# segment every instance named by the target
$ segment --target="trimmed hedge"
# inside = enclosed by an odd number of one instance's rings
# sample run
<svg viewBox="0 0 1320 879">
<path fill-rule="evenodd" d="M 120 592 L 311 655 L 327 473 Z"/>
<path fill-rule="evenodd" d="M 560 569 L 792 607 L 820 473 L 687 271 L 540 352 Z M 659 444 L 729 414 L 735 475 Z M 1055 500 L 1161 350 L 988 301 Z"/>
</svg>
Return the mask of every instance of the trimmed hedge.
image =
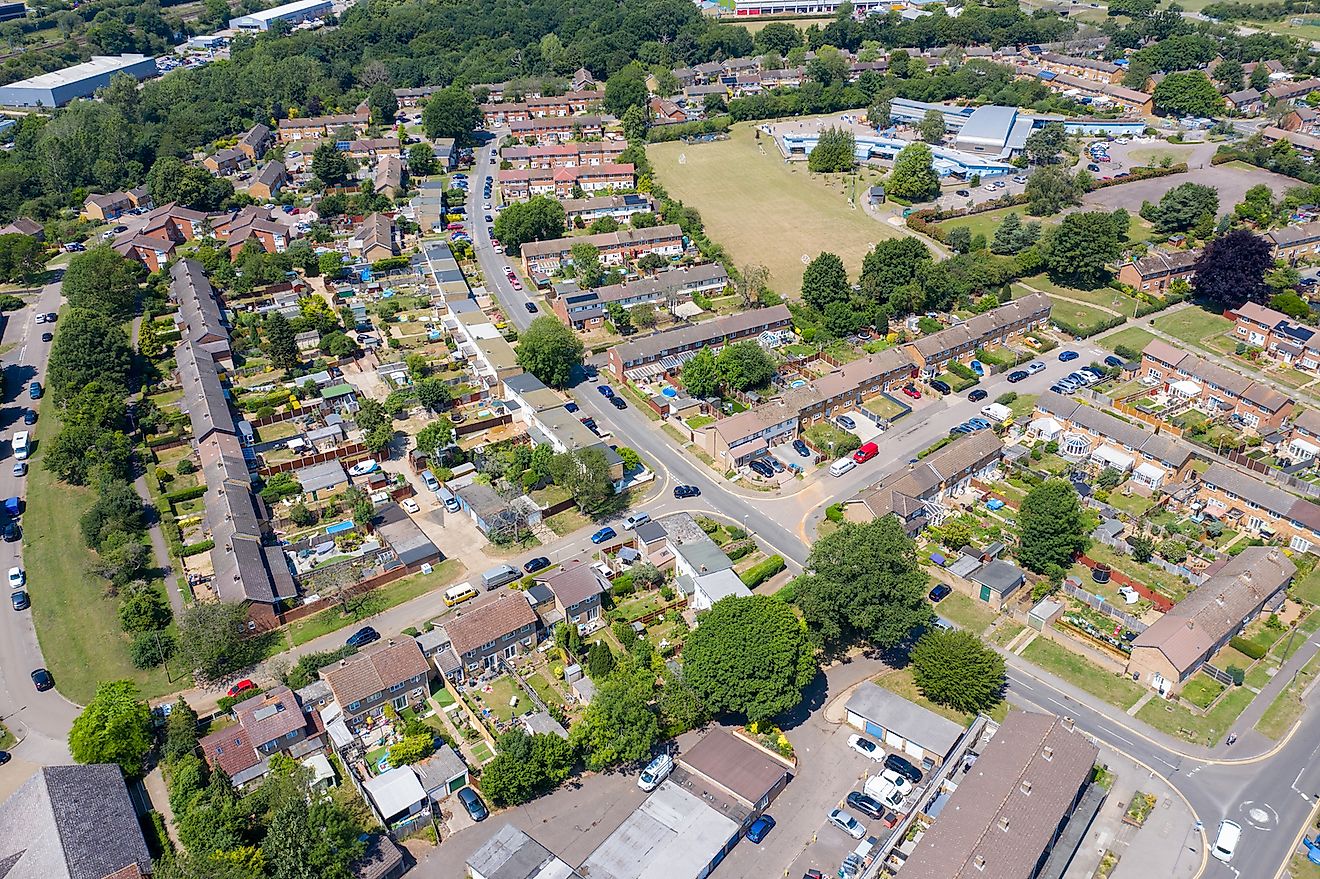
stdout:
<svg viewBox="0 0 1320 879">
<path fill-rule="evenodd" d="M 178 554 L 182 558 L 188 557 L 209 551 L 214 548 L 215 544 L 214 540 L 209 539 L 182 547 Z"/>
<path fill-rule="evenodd" d="M 1077 339 L 1084 339 L 1118 326 L 1124 323 L 1128 320 L 1125 316 L 1117 315 L 1110 316 L 1096 324 L 1085 327 L 1081 327 L 1068 321 L 1052 315 L 1050 319 L 1055 326 Z"/>
<path fill-rule="evenodd" d="M 753 540 L 744 540 L 731 545 L 725 549 L 725 553 L 731 561 L 736 561 L 746 556 L 758 548 L 756 544 Z"/>
<path fill-rule="evenodd" d="M 753 589 L 773 576 L 785 569 L 786 565 L 784 558 L 779 555 L 774 555 L 748 569 L 739 576 L 749 589 Z"/>
<path fill-rule="evenodd" d="M 185 489 L 167 493 L 163 495 L 163 499 L 167 502 L 171 504 L 179 503 L 203 497 L 207 490 L 207 486 L 203 484 Z"/>
<path fill-rule="evenodd" d="M 1240 637 L 1235 636 L 1229 642 L 1230 646 L 1254 660 L 1258 660 L 1264 657 L 1267 652 L 1267 648 L 1256 643 Z"/>
</svg>

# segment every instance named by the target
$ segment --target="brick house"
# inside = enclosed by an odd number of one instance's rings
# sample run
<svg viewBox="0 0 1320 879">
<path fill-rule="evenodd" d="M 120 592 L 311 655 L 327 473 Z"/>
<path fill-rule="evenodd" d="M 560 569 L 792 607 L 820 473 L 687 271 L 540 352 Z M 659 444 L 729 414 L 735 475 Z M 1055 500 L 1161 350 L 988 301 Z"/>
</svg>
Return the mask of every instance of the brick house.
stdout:
<svg viewBox="0 0 1320 879">
<path fill-rule="evenodd" d="M 1158 379 L 1176 403 L 1186 401 L 1195 408 L 1213 416 L 1229 413 L 1237 418 L 1246 428 L 1263 435 L 1278 430 L 1291 414 L 1295 405 L 1294 400 L 1271 387 L 1156 339 L 1151 341 L 1143 351 L 1141 374 Z"/>
<path fill-rule="evenodd" d="M 1268 539 L 1277 538 L 1286 541 L 1290 549 L 1299 552 L 1310 552 L 1320 545 L 1320 507 L 1264 482 L 1252 475 L 1216 462 L 1208 468 L 1197 487 L 1196 497 L 1204 512 L 1248 532 Z"/>
<path fill-rule="evenodd" d="M 1274 258 L 1284 260 L 1290 264 L 1295 264 L 1300 260 L 1314 255 L 1320 251 L 1320 221 L 1288 226 L 1284 228 L 1268 232 L 1265 236 L 1271 245 Z"/>
<path fill-rule="evenodd" d="M 553 169 L 534 168 L 501 170 L 497 173 L 501 192 L 507 200 L 522 200 L 538 195 L 550 195 L 563 199 L 571 197 L 576 189 L 589 193 L 601 193 L 619 189 L 628 189 L 634 186 L 634 166 L 628 163 L 616 164 L 586 165 Z"/>
<path fill-rule="evenodd" d="M 628 145 L 624 141 L 596 141 L 557 143 L 538 145 L 515 145 L 503 147 L 500 158 L 509 162 L 516 168 L 529 168 L 552 169 L 596 165 L 615 164 Z"/>
<path fill-rule="evenodd" d="M 512 137 L 522 139 L 525 143 L 529 137 L 534 142 L 540 144 L 569 141 L 578 138 L 598 138 L 604 135 L 604 122 L 600 116 L 565 116 L 567 117 L 537 118 L 509 122 L 509 130 Z"/>
<path fill-rule="evenodd" d="M 322 728 L 317 711 L 304 711 L 295 694 L 287 686 L 280 686 L 238 703 L 231 711 L 238 723 L 210 734 L 199 741 L 208 766 L 223 770 L 235 786 L 241 786 L 264 776 L 269 770 L 269 758 L 276 753 L 299 759 L 323 749 Z"/>
<path fill-rule="evenodd" d="M 1190 281 L 1202 251 L 1197 249 L 1188 251 L 1171 251 L 1157 250 L 1144 257 L 1127 262 L 1120 267 L 1117 278 L 1120 282 L 1142 292 L 1159 296 L 1167 293 L 1171 284 L 1177 280 Z"/>
<path fill-rule="evenodd" d="M 621 381 L 626 379 L 628 371 L 640 369 L 659 375 L 671 369 L 676 373 L 681 367 L 682 363 L 699 349 L 755 337 L 764 332 L 788 329 L 791 325 L 791 314 L 786 306 L 778 305 L 767 308 L 749 310 L 726 317 L 677 328 L 614 346 L 608 352 L 610 372 Z"/>
<path fill-rule="evenodd" d="M 602 597 L 609 585 L 591 564 L 581 563 L 562 570 L 541 580 L 553 592 L 555 608 L 565 621 L 571 624 L 593 628 L 597 625 L 601 617 Z"/>
<path fill-rule="evenodd" d="M 501 659 L 510 659 L 535 647 L 538 640 L 541 623 L 525 596 L 517 592 L 508 592 L 492 601 L 459 614 L 444 625 L 454 651 L 461 662 L 465 676 L 475 677 L 486 671 L 495 669 Z"/>
<path fill-rule="evenodd" d="M 588 244 L 599 249 L 602 264 L 606 266 L 621 266 L 646 254 L 653 253 L 669 258 L 681 256 L 685 249 L 684 236 L 678 224 L 667 224 L 654 227 L 638 229 L 621 229 L 615 232 L 532 242 L 522 245 L 521 256 L 526 274 L 549 276 L 571 262 L 571 248 L 577 244 Z"/>
<path fill-rule="evenodd" d="M 263 201 L 270 201 L 275 198 L 288 180 L 288 175 L 285 165 L 279 161 L 271 161 L 262 168 L 249 188 L 249 193 L 253 198 Z"/>
<path fill-rule="evenodd" d="M 241 136 L 236 144 L 236 148 L 248 157 L 249 162 L 255 163 L 264 157 L 266 151 L 273 141 L 273 136 L 270 128 L 264 124 L 258 123 L 248 130 Z"/>
<path fill-rule="evenodd" d="M 406 638 L 397 642 L 391 641 L 382 647 L 352 656 L 320 671 L 320 676 L 328 685 L 351 729 L 369 716 L 380 716 L 388 703 L 396 710 L 421 706 L 427 698 L 430 666 L 414 639 Z"/>
<path fill-rule="evenodd" d="M 974 358 L 976 349 L 993 344 L 1004 345 L 1047 323 L 1050 315 L 1051 302 L 1045 293 L 1033 293 L 971 318 L 964 322 L 903 345 L 924 378 L 931 378 L 944 370 L 951 361 L 967 362 Z"/>
</svg>

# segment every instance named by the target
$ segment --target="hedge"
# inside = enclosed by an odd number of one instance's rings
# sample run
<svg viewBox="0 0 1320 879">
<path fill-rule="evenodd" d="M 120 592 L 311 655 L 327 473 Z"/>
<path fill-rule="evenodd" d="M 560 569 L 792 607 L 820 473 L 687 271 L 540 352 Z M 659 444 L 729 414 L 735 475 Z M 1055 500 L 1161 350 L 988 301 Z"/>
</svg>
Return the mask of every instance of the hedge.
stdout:
<svg viewBox="0 0 1320 879">
<path fill-rule="evenodd" d="M 1229 642 L 1230 646 L 1254 660 L 1258 660 L 1264 657 L 1267 652 L 1267 648 L 1250 640 L 1235 636 Z"/>
<path fill-rule="evenodd" d="M 214 540 L 209 539 L 182 547 L 178 554 L 182 558 L 188 557 L 209 551 L 214 548 L 215 544 Z"/>
<path fill-rule="evenodd" d="M 925 449 L 917 453 L 916 457 L 919 459 L 923 458 L 942 448 L 952 442 L 959 435 L 955 435 L 947 436 L 937 441 Z"/>
<path fill-rule="evenodd" d="M 744 571 L 739 577 L 749 589 L 753 589 L 773 576 L 785 569 L 786 565 L 784 558 L 779 555 L 774 555 Z"/>
<path fill-rule="evenodd" d="M 203 497 L 207 489 L 207 485 L 200 485 L 168 493 L 163 496 L 164 500 L 171 504 L 179 503 Z"/>
<path fill-rule="evenodd" d="M 1085 327 L 1081 327 L 1061 318 L 1051 316 L 1051 322 L 1060 329 L 1077 339 L 1085 339 L 1125 323 L 1129 319 L 1121 315 L 1112 315 L 1096 324 Z"/>
<path fill-rule="evenodd" d="M 754 540 L 744 540 L 726 547 L 725 552 L 726 556 L 731 560 L 736 561 L 746 556 L 758 548 Z"/>
</svg>

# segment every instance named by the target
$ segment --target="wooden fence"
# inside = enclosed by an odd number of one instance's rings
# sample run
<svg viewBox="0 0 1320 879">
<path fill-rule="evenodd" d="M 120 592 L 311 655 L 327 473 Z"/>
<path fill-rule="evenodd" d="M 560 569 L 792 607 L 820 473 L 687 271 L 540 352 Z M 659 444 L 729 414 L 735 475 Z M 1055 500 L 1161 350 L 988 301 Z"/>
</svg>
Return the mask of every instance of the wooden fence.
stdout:
<svg viewBox="0 0 1320 879">
<path fill-rule="evenodd" d="M 277 473 L 296 470 L 338 459 L 348 467 L 370 456 L 370 452 L 362 442 L 356 442 L 343 445 L 331 451 L 308 454 L 288 461 L 265 465 L 258 470 L 261 476 L 268 477 Z"/>
</svg>

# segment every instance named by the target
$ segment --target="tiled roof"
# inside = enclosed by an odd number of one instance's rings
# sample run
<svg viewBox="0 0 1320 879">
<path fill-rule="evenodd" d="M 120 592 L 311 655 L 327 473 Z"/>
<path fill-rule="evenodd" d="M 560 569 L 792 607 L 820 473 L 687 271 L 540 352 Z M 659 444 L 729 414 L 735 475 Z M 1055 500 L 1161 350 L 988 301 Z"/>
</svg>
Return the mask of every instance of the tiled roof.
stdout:
<svg viewBox="0 0 1320 879">
<path fill-rule="evenodd" d="M 287 686 L 278 686 L 260 695 L 243 701 L 234 707 L 234 712 L 237 716 L 240 724 L 248 733 L 250 739 L 258 746 L 285 736 L 306 727 L 306 718 L 293 693 Z"/>
<path fill-rule="evenodd" d="M 241 726 L 231 726 L 205 736 L 199 743 L 210 766 L 219 766 L 230 778 L 259 764 L 262 758 L 258 756 L 247 731 Z"/>
<path fill-rule="evenodd" d="M 535 626 L 537 617 L 524 597 L 516 593 L 506 593 L 493 601 L 474 608 L 444 624 L 454 650 L 460 657 L 492 641 L 530 625 Z"/>
<path fill-rule="evenodd" d="M 561 606 L 568 608 L 581 603 L 604 592 L 606 588 L 597 572 L 590 564 L 582 563 L 563 570 L 545 579 L 545 584 L 552 590 Z"/>
<path fill-rule="evenodd" d="M 1033 293 L 971 318 L 963 323 L 915 340 L 912 345 L 924 358 L 931 359 L 969 343 L 976 344 L 992 336 L 1008 326 L 1034 315 L 1043 314 L 1048 315 L 1052 304 L 1045 293 Z"/>
<path fill-rule="evenodd" d="M 364 654 L 358 654 L 322 671 L 321 676 L 329 685 L 342 709 L 355 702 L 362 701 L 393 686 L 419 675 L 427 676 L 428 664 L 415 640 L 407 638 Z"/>
</svg>

